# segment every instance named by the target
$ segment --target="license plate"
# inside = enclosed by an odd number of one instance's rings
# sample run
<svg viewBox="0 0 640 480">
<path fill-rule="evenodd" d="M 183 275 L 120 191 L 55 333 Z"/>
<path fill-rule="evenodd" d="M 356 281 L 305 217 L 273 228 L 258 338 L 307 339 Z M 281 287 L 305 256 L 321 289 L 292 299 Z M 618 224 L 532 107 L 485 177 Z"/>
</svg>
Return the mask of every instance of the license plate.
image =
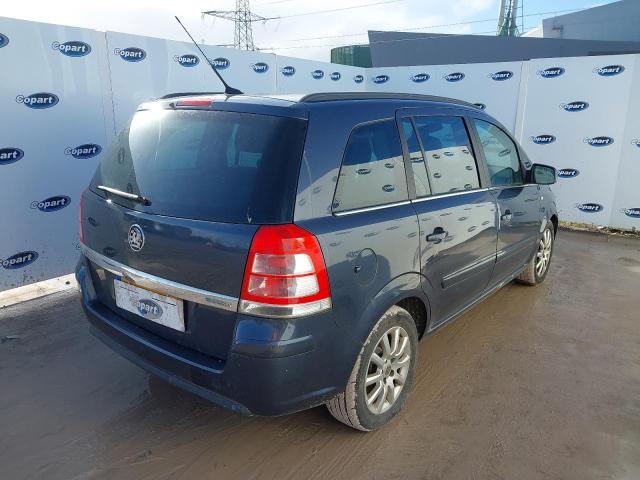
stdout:
<svg viewBox="0 0 640 480">
<path fill-rule="evenodd" d="M 116 305 L 121 308 L 149 320 L 167 327 L 184 332 L 185 328 L 183 313 L 183 304 L 182 300 L 158 294 L 150 291 L 124 282 L 118 279 L 114 279 L 114 285 Z"/>
</svg>

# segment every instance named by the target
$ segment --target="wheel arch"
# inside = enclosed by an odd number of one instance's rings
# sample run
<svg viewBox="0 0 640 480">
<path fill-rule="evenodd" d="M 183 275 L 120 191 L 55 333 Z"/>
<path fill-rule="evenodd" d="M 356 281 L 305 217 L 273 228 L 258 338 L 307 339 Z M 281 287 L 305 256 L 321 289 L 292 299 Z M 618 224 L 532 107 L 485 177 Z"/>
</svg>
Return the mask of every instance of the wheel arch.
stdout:
<svg viewBox="0 0 640 480">
<path fill-rule="evenodd" d="M 558 230 L 559 220 L 557 214 L 554 213 L 550 218 L 551 221 L 554 227 L 554 236 L 556 236 Z"/>
<path fill-rule="evenodd" d="M 397 276 L 381 289 L 373 298 L 363 313 L 359 323 L 359 338 L 364 342 L 379 319 L 387 310 L 396 305 L 408 311 L 416 323 L 419 339 L 427 331 L 430 315 L 430 302 L 421 287 L 422 276 L 417 271 Z"/>
</svg>

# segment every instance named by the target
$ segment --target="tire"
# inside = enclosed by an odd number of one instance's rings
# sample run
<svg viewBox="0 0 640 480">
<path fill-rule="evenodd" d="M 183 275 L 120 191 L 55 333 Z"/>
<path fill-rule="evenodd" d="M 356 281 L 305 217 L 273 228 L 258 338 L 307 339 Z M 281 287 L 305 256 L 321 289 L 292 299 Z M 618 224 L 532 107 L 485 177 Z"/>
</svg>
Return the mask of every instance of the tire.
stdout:
<svg viewBox="0 0 640 480">
<path fill-rule="evenodd" d="M 552 222 L 548 222 L 546 227 L 541 234 L 536 252 L 526 266 L 522 273 L 515 279 L 520 283 L 533 286 L 543 282 L 547 275 L 552 257 L 555 238 L 554 228 Z M 538 268 L 543 260 L 544 264 L 542 269 Z"/>
<path fill-rule="evenodd" d="M 413 384 L 418 352 L 418 335 L 414 320 L 407 311 L 397 306 L 393 306 L 380 318 L 369 335 L 357 358 L 345 390 L 327 403 L 327 408 L 334 418 L 350 427 L 363 431 L 373 431 L 388 423 L 402 408 Z M 366 382 L 368 374 L 372 380 L 375 375 L 382 378 L 367 387 Z M 390 348 L 383 349 L 385 334 Z M 380 389 L 378 396 L 374 396 L 376 389 Z M 374 400 L 368 407 L 367 399 Z M 372 360 L 375 352 L 377 360 Z M 384 367 L 378 364 L 384 361 Z M 396 333 L 398 339 L 395 343 Z M 393 360 L 392 364 L 387 362 Z M 402 384 L 401 389 L 397 389 Z"/>
</svg>

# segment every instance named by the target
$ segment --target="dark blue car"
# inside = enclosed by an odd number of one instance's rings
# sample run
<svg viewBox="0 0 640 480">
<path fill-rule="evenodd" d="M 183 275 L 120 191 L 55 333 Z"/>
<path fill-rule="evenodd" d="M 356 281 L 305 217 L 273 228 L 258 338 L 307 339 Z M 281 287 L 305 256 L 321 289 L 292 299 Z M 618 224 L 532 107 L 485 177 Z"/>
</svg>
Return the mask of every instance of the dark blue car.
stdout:
<svg viewBox="0 0 640 480">
<path fill-rule="evenodd" d="M 173 95 L 141 106 L 105 156 L 81 201 L 81 256 L 77 269 L 83 304 L 94 334 L 123 356 L 173 384 L 245 415 L 280 415 L 324 404 L 337 419 L 359 430 L 374 430 L 389 421 L 402 407 L 411 388 L 417 361 L 419 339 L 457 316 L 513 279 L 532 285 L 545 280 L 559 223 L 554 198 L 548 186 L 556 181 L 553 167 L 531 164 L 522 149 L 496 120 L 472 105 L 455 100 L 415 95 L 362 93 L 329 93 L 300 96 L 263 97 L 243 95 Z"/>
</svg>

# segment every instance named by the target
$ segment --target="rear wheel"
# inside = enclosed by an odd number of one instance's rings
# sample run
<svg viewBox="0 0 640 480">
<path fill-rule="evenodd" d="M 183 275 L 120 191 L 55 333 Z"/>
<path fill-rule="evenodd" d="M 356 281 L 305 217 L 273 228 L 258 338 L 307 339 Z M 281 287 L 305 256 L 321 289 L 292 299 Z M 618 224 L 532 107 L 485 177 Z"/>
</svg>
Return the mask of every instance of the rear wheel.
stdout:
<svg viewBox="0 0 640 480">
<path fill-rule="evenodd" d="M 554 233 L 553 224 L 549 222 L 543 232 L 538 243 L 537 251 L 522 273 L 517 277 L 517 281 L 529 285 L 535 285 L 541 283 L 546 277 L 552 256 L 554 243 Z"/>
<path fill-rule="evenodd" d="M 381 427 L 393 418 L 402 408 L 412 386 L 417 356 L 418 336 L 414 320 L 408 312 L 395 305 L 383 315 L 372 330 L 357 359 L 344 392 L 326 404 L 330 412 L 337 420 L 353 428 L 365 431 L 371 431 Z"/>
</svg>

